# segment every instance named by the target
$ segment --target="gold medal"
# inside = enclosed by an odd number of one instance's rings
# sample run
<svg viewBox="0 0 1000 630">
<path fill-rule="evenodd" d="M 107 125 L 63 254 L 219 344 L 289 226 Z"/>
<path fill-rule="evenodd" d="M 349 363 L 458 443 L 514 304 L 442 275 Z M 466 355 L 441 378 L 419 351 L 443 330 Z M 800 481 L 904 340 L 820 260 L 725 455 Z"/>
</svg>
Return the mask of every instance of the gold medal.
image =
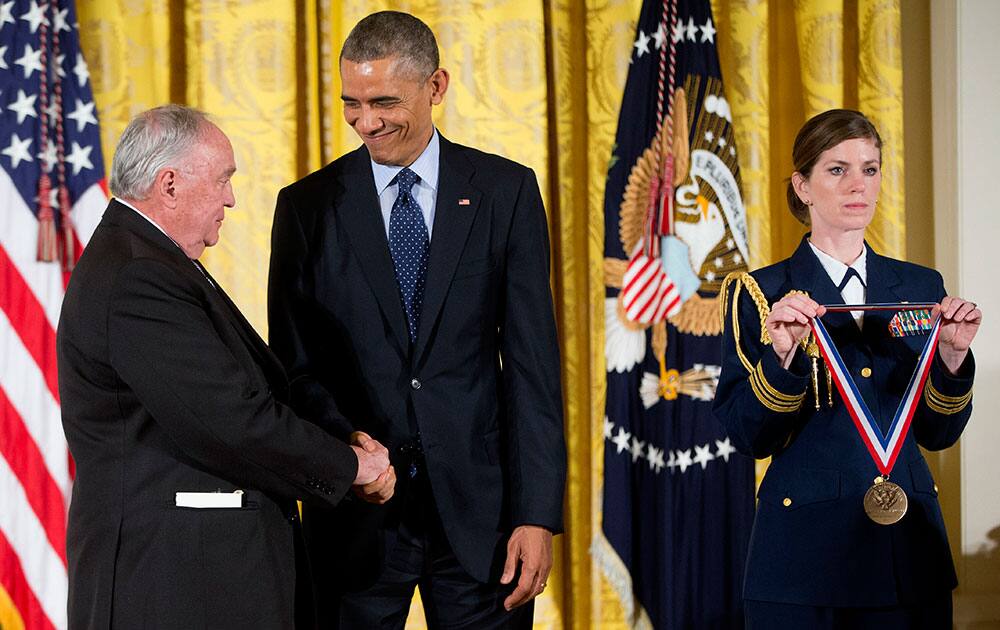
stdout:
<svg viewBox="0 0 1000 630">
<path fill-rule="evenodd" d="M 883 525 L 893 524 L 901 520 L 907 511 L 908 503 L 907 496 L 900 486 L 889 481 L 878 478 L 875 483 L 865 494 L 863 503 L 865 511 L 869 518 L 876 523 Z"/>
</svg>

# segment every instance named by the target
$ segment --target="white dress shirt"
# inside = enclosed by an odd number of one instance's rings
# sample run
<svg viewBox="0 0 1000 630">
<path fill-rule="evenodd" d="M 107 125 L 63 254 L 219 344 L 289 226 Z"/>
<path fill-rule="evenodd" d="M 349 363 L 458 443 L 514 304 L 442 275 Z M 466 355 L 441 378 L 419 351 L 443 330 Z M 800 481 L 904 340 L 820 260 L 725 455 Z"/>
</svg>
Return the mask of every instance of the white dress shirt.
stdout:
<svg viewBox="0 0 1000 630">
<path fill-rule="evenodd" d="M 427 146 L 417 159 L 408 167 L 420 178 L 410 191 L 422 211 L 430 242 L 432 233 L 438 186 L 440 146 L 438 131 L 435 129 Z M 398 195 L 398 185 L 392 181 L 403 167 L 378 164 L 372 159 L 371 164 L 385 228 L 387 240 L 389 233 L 389 224 L 392 207 Z"/>
<path fill-rule="evenodd" d="M 867 247 L 863 247 L 862 251 L 859 257 L 849 265 L 847 265 L 819 249 L 810 241 L 809 245 L 835 286 L 839 287 L 848 271 L 848 268 L 853 268 L 859 275 L 850 279 L 841 292 L 842 298 L 845 304 L 862 304 L 866 302 L 866 292 L 867 278 L 866 267 Z M 863 311 L 850 311 L 860 329 L 863 322 Z"/>
</svg>

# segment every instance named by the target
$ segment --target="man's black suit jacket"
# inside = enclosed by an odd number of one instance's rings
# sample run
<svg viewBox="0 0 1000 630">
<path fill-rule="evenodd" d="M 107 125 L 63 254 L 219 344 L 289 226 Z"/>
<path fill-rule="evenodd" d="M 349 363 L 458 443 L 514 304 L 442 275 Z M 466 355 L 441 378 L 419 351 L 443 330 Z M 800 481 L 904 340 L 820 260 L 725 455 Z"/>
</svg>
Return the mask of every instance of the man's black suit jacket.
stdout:
<svg viewBox="0 0 1000 630">
<path fill-rule="evenodd" d="M 438 190 L 421 318 L 416 343 L 411 345 L 376 191 L 369 154 L 363 146 L 279 192 L 273 230 L 269 294 L 270 341 L 289 373 L 293 406 L 301 413 L 317 418 L 342 438 L 363 429 L 395 452 L 419 432 L 434 500 L 449 541 L 461 565 L 480 582 L 495 578 L 507 535 L 517 525 L 532 524 L 561 532 L 565 473 L 565 456 L 558 347 L 549 282 L 549 256 L 546 217 L 533 171 L 506 159 L 441 140 Z M 334 558 L 378 558 L 377 539 L 368 528 L 372 522 L 391 527 L 394 518 L 383 520 L 383 509 L 346 501 L 332 522 L 314 511 L 303 514 L 309 548 L 332 551 L 313 565 L 323 567 Z M 406 488 L 405 461 L 398 460 L 399 490 L 389 506 L 402 503 Z"/>
<path fill-rule="evenodd" d="M 68 524 L 69 624 L 71 628 L 208 628 L 291 627 L 294 607 L 294 497 L 300 496 L 333 505 L 346 493 L 356 474 L 357 460 L 348 446 L 301 419 L 275 400 L 288 385 L 280 364 L 234 306 L 165 234 L 131 209 L 113 200 L 73 273 L 65 297 L 58 332 L 59 383 L 65 433 L 77 467 Z M 176 491 L 230 492 L 243 489 L 243 509 L 196 509 L 175 507 Z"/>
</svg>

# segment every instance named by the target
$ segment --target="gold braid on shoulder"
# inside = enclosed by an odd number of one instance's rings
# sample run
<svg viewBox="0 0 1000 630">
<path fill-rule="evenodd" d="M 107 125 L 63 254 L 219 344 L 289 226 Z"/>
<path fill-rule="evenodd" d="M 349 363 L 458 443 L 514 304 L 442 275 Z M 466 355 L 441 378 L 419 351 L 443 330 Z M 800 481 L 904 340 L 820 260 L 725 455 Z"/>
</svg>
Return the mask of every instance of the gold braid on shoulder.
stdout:
<svg viewBox="0 0 1000 630">
<path fill-rule="evenodd" d="M 770 308 L 762 291 L 754 278 L 747 272 L 732 272 L 724 279 L 720 288 L 720 319 L 724 328 L 726 315 L 730 312 L 728 301 L 728 290 L 730 285 L 736 286 L 733 293 L 731 313 L 732 326 L 736 349 L 739 359 L 749 373 L 754 373 L 754 368 L 743 352 L 740 340 L 739 311 L 738 307 L 739 297 L 742 289 L 746 289 L 757 309 L 760 321 L 760 341 L 765 345 L 771 345 L 771 340 L 766 328 L 765 322 L 770 313 Z"/>
</svg>

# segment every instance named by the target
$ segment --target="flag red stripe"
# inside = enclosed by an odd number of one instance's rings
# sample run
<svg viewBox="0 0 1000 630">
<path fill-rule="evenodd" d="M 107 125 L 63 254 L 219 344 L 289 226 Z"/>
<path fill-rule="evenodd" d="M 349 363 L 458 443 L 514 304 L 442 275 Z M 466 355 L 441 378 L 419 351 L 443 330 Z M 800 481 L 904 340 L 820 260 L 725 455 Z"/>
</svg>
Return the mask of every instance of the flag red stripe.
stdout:
<svg viewBox="0 0 1000 630">
<path fill-rule="evenodd" d="M 11 405 L 4 390 L 0 386 L 0 454 L 5 460 L 25 490 L 28 501 L 43 527 L 50 544 L 60 557 L 65 566 L 66 562 L 66 511 L 65 500 L 58 486 L 49 473 L 41 453 L 25 426 L 22 419 L 15 408 Z"/>
<path fill-rule="evenodd" d="M 6 313 L 11 325 L 42 372 L 49 390 L 57 404 L 59 399 L 57 379 L 56 336 L 55 332 L 49 323 L 42 305 L 29 287 L 4 248 L 0 245 L 0 309 Z"/>
<path fill-rule="evenodd" d="M 34 630 L 55 630 L 54 626 L 45 614 L 38 599 L 28 584 L 18 558 L 1 529 L 0 531 L 0 581 L 18 610 L 26 628 Z"/>
</svg>

